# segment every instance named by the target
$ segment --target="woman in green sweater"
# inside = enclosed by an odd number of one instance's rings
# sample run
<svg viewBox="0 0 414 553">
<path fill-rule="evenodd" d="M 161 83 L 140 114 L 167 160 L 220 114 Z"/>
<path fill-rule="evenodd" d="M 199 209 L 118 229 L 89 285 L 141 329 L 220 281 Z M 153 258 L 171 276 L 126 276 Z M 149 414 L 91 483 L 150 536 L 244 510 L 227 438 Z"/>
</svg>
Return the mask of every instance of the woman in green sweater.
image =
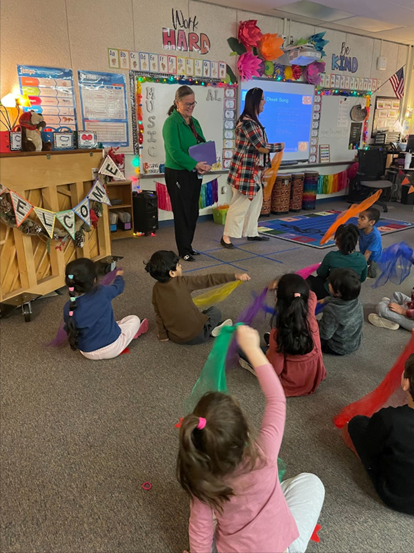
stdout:
<svg viewBox="0 0 414 553">
<path fill-rule="evenodd" d="M 179 87 L 176 92 L 174 103 L 171 107 L 163 127 L 163 135 L 166 159 L 165 164 L 165 179 L 172 206 L 174 217 L 175 237 L 179 255 L 186 261 L 195 261 L 193 256 L 199 253 L 192 248 L 192 243 L 199 213 L 199 200 L 202 181 L 202 175 L 212 168 L 205 162 L 198 162 L 187 153 L 190 147 L 205 141 L 199 122 L 192 115 L 196 104 L 194 92 L 190 87 L 185 85 Z"/>
<path fill-rule="evenodd" d="M 329 289 L 328 278 L 332 269 L 341 268 L 349 268 L 354 270 L 357 274 L 361 282 L 365 281 L 367 277 L 367 262 L 363 254 L 355 251 L 359 236 L 358 228 L 353 224 L 341 224 L 338 228 L 335 234 L 335 240 L 338 250 L 329 252 L 324 258 L 317 270 L 317 276 L 309 276 L 307 280 L 308 284 L 319 300 L 330 295 Z"/>
</svg>

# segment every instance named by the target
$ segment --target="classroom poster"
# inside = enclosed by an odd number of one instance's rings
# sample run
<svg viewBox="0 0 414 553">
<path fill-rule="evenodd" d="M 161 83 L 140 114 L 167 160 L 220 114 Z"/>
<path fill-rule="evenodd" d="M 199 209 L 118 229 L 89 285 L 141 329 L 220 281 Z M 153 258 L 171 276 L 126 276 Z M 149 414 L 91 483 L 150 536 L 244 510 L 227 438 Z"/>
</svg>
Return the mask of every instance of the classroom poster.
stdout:
<svg viewBox="0 0 414 553">
<path fill-rule="evenodd" d="M 78 77 L 81 101 L 83 129 L 97 132 L 97 138 L 105 147 L 110 146 L 128 147 L 129 143 L 126 92 L 126 82 L 125 75 L 120 74 L 82 71 L 78 71 Z"/>
<path fill-rule="evenodd" d="M 54 68 L 22 65 L 18 65 L 17 68 L 21 93 L 25 94 L 29 97 L 31 104 L 31 108 L 24 108 L 25 111 L 32 110 L 42 114 L 47 125 L 55 130 L 62 126 L 68 127 L 73 131 L 77 131 L 76 108 L 73 83 L 73 74 L 71 69 Z"/>
</svg>

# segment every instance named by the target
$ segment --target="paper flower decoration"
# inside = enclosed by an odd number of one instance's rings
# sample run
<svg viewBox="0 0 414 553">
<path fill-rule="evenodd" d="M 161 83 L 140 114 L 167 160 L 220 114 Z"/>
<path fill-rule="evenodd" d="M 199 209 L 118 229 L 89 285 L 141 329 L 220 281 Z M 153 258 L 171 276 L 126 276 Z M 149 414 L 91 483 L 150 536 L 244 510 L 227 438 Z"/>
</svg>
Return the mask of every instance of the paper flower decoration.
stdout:
<svg viewBox="0 0 414 553">
<path fill-rule="evenodd" d="M 259 76 L 262 77 L 265 72 L 265 63 L 262 59 L 260 62 L 260 64 L 258 70 Z"/>
<path fill-rule="evenodd" d="M 265 69 L 264 71 L 265 75 L 269 76 L 273 76 L 274 70 L 274 65 L 272 61 L 266 61 L 265 64 Z"/>
<path fill-rule="evenodd" d="M 237 65 L 238 70 L 242 81 L 250 80 L 254 77 L 259 77 L 259 70 L 262 60 L 256 56 L 251 52 L 246 52 L 240 56 Z"/>
<path fill-rule="evenodd" d="M 314 62 L 307 66 L 304 70 L 304 77 L 306 81 L 310 84 L 317 86 L 321 83 L 321 77 L 320 73 L 323 73 L 325 69 L 325 62 Z"/>
<path fill-rule="evenodd" d="M 302 74 L 302 67 L 297 65 L 292 65 L 292 71 L 293 75 L 292 76 L 294 80 L 297 80 L 301 78 Z"/>
<path fill-rule="evenodd" d="M 260 30 L 257 26 L 257 20 L 249 20 L 247 21 L 241 21 L 239 26 L 238 37 L 238 41 L 244 45 L 247 50 L 251 50 L 251 47 L 256 47 L 261 37 L 263 36 Z"/>
<path fill-rule="evenodd" d="M 282 56 L 285 53 L 280 49 L 283 43 L 283 39 L 276 34 L 267 33 L 261 37 L 258 43 L 258 46 L 260 53 L 264 60 L 275 60 Z"/>
<path fill-rule="evenodd" d="M 323 57 L 327 54 L 324 51 L 324 46 L 330 42 L 322 38 L 325 36 L 326 31 L 310 36 L 307 42 L 313 45 L 317 51 L 321 52 L 321 57 Z"/>
<path fill-rule="evenodd" d="M 291 66 L 287 66 L 285 67 L 284 76 L 285 80 L 292 80 L 293 78 L 293 71 Z"/>
</svg>

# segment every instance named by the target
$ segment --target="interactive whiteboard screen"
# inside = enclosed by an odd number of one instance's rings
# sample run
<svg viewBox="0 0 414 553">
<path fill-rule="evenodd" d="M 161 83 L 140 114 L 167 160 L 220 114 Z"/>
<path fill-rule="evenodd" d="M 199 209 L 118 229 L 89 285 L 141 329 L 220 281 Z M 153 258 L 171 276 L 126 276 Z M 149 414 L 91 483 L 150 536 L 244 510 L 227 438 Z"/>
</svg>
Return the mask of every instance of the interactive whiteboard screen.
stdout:
<svg viewBox="0 0 414 553">
<path fill-rule="evenodd" d="M 263 89 L 266 103 L 264 107 L 264 111 L 260 114 L 259 119 L 266 131 L 270 143 L 285 142 L 283 161 L 307 161 L 309 157 L 310 139 L 312 124 L 314 92 L 314 86 L 308 84 L 284 82 L 257 79 L 240 85 L 240 114 L 244 108 L 245 97 L 248 90 L 257 87 Z"/>
</svg>

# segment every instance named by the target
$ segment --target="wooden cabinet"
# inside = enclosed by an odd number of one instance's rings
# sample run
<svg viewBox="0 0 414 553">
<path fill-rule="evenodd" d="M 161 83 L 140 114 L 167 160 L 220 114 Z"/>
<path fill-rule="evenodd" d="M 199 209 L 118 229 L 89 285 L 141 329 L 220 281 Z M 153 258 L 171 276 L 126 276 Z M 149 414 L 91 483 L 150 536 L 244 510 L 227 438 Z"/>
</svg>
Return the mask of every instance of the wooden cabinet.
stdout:
<svg viewBox="0 0 414 553">
<path fill-rule="evenodd" d="M 71 260 L 82 257 L 98 260 L 111 254 L 111 244 L 109 228 L 108 206 L 102 204 L 103 210 L 96 227 L 85 233 L 85 239 L 83 248 L 77 248 L 73 240 L 69 238 L 63 245 L 54 240 L 49 242 L 36 236 L 24 234 L 21 230 L 0 223 L 0 301 L 6 300 L 25 292 L 44 295 L 65 285 L 65 267 Z M 73 209 L 88 194 L 92 187 L 92 169 L 99 167 L 102 159 L 102 150 L 81 151 L 17 153 L 4 154 L 0 156 L 1 184 L 24 197 L 35 206 L 55 212 Z M 29 217 L 37 220 L 33 210 Z"/>
<path fill-rule="evenodd" d="M 111 201 L 114 200 L 121 200 L 121 203 L 109 207 L 109 211 L 121 211 L 129 213 L 131 217 L 131 228 L 128 230 L 122 230 L 119 224 L 116 231 L 110 233 L 111 239 L 114 240 L 122 238 L 128 238 L 133 236 L 133 205 L 131 181 L 127 180 L 123 181 L 115 181 L 105 184 L 107 194 Z"/>
</svg>

